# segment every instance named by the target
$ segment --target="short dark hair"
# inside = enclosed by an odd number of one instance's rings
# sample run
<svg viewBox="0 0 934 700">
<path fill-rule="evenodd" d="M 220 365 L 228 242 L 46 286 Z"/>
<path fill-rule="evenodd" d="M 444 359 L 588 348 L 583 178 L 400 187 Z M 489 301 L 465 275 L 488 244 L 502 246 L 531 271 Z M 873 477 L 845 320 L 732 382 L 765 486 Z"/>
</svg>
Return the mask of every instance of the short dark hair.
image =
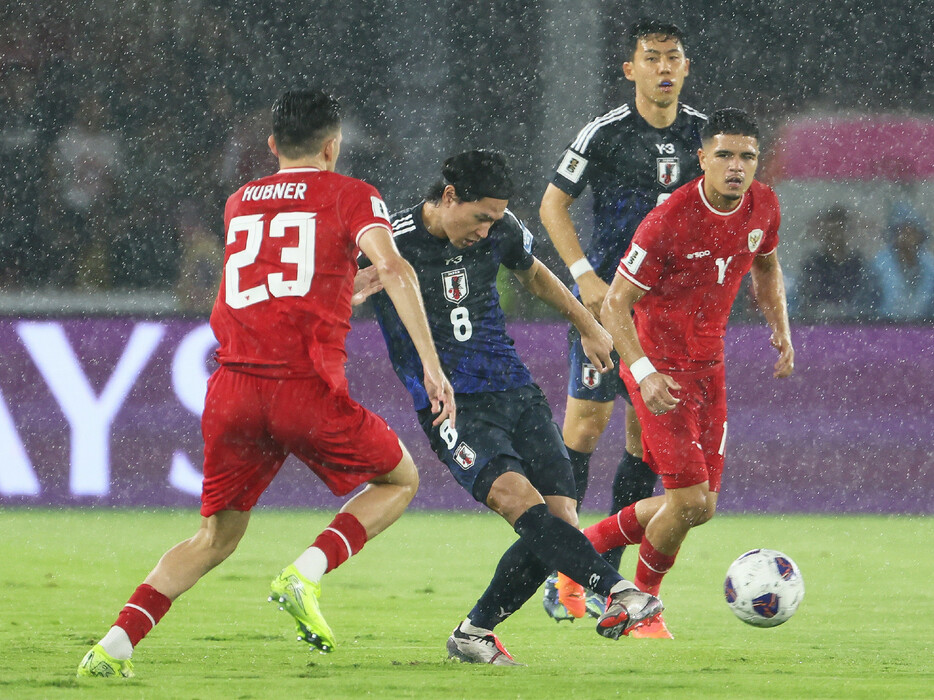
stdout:
<svg viewBox="0 0 934 700">
<path fill-rule="evenodd" d="M 759 140 L 759 132 L 758 125 L 754 118 L 744 110 L 737 108 L 723 108 L 715 111 L 700 131 L 701 141 L 705 142 L 714 136 L 722 134 L 732 135 L 751 136 Z"/>
<path fill-rule="evenodd" d="M 339 103 L 334 97 L 322 90 L 316 89 L 287 90 L 277 98 L 272 107 L 272 117 L 273 135 L 279 152 L 289 158 L 294 158 L 317 153 L 325 137 L 339 129 L 341 121 L 341 112 Z"/>
<path fill-rule="evenodd" d="M 640 40 L 650 36 L 660 35 L 666 39 L 675 39 L 684 46 L 684 40 L 685 36 L 683 30 L 675 24 L 662 22 L 651 18 L 641 18 L 630 25 L 627 34 L 627 43 L 628 55 L 631 59 L 635 54 Z"/>
<path fill-rule="evenodd" d="M 485 149 L 477 149 L 458 154 L 445 160 L 442 167 L 442 180 L 433 184 L 426 197 L 428 201 L 439 202 L 447 185 L 452 185 L 458 198 L 463 201 L 472 202 L 486 197 L 507 200 L 513 195 L 515 187 L 511 175 L 511 170 L 504 155 L 497 151 Z"/>
</svg>

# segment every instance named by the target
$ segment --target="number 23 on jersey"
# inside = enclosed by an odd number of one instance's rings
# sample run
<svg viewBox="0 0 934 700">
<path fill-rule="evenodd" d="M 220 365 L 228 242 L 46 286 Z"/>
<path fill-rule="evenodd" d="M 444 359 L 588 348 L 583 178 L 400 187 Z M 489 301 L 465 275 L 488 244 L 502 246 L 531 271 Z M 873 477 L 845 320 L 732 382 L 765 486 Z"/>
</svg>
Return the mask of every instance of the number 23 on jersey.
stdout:
<svg viewBox="0 0 934 700">
<path fill-rule="evenodd" d="M 240 216 L 232 218 L 226 234 L 226 244 L 230 245 L 245 236 L 245 247 L 229 256 L 225 265 L 225 299 L 228 306 L 237 310 L 267 300 L 271 297 L 303 296 L 310 291 L 315 267 L 315 214 L 306 212 L 279 212 L 268 223 L 268 230 L 263 214 Z M 241 290 L 241 276 L 249 267 L 260 264 L 258 260 L 264 242 L 268 239 L 284 238 L 287 230 L 297 231 L 297 245 L 279 247 L 279 260 L 283 265 L 294 266 L 294 279 L 286 279 L 284 272 L 269 272 L 263 283 Z"/>
</svg>

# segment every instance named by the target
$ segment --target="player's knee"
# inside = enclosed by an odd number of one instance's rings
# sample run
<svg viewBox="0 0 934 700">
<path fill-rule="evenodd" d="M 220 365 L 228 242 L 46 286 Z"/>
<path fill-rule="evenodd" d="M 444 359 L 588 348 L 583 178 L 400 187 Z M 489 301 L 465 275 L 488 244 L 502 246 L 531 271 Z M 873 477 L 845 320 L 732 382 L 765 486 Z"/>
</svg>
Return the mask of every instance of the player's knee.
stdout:
<svg viewBox="0 0 934 700">
<path fill-rule="evenodd" d="M 699 517 L 698 521 L 693 524 L 694 527 L 707 523 L 714 517 L 716 510 L 716 505 L 708 502 Z"/>
<path fill-rule="evenodd" d="M 691 527 L 701 524 L 709 520 L 707 500 L 702 493 L 690 493 L 686 494 L 680 494 L 674 504 L 674 508 L 681 520 Z"/>
<path fill-rule="evenodd" d="M 496 479 L 491 486 L 485 502 L 489 508 L 503 517 L 512 525 L 525 511 L 534 506 L 543 503 L 543 499 L 538 492 L 524 476 L 515 472 L 505 472 Z"/>
<path fill-rule="evenodd" d="M 576 505 L 576 500 L 568 497 L 558 496 L 545 497 L 545 501 L 548 506 L 550 513 L 576 527 L 578 527 L 579 523 Z"/>
<path fill-rule="evenodd" d="M 583 452 L 593 452 L 606 427 L 606 422 L 591 416 L 585 416 L 572 422 L 565 421 L 563 436 L 566 444 L 573 449 Z"/>
<path fill-rule="evenodd" d="M 237 547 L 242 536 L 242 532 L 238 532 L 221 529 L 202 529 L 191 539 L 191 544 L 202 553 L 201 558 L 205 559 L 211 566 L 215 566 L 223 561 L 233 553 Z"/>
<path fill-rule="evenodd" d="M 409 494 L 409 501 L 413 498 L 419 487 L 419 476 L 417 468 L 411 456 L 403 445 L 403 454 L 402 458 L 395 468 L 388 474 L 386 479 L 375 482 L 389 484 L 402 490 Z"/>
</svg>

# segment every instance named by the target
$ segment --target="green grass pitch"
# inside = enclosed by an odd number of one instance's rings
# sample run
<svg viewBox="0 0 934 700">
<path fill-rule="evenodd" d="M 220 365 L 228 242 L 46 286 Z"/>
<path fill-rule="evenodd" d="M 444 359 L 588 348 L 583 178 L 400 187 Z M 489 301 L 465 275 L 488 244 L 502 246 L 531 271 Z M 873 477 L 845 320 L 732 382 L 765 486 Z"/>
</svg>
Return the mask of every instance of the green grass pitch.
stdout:
<svg viewBox="0 0 934 700">
<path fill-rule="evenodd" d="M 137 678 L 130 680 L 75 679 L 75 669 L 86 649 L 104 633 L 124 602 L 166 548 L 193 533 L 199 521 L 195 511 L 0 510 L 0 698 L 465 698 L 824 698 L 934 698 L 934 519 L 928 517 L 720 516 L 690 535 L 662 591 L 675 641 L 599 638 L 591 621 L 555 623 L 544 615 L 538 595 L 496 630 L 523 668 L 495 668 L 447 663 L 444 644 L 452 628 L 468 611 L 487 582 L 497 558 L 514 537 L 507 525 L 493 514 L 411 512 L 324 581 L 322 607 L 339 640 L 332 655 L 315 654 L 294 640 L 290 618 L 266 601 L 267 584 L 333 516 L 327 512 L 257 510 L 239 551 L 175 604 L 165 619 L 134 653 Z M 797 561 L 806 582 L 806 596 L 796 615 L 782 627 L 762 630 L 746 626 L 733 617 L 721 597 L 725 569 L 736 555 L 758 546 L 780 549 Z M 631 551 L 623 560 L 624 575 L 634 567 Z"/>
</svg>

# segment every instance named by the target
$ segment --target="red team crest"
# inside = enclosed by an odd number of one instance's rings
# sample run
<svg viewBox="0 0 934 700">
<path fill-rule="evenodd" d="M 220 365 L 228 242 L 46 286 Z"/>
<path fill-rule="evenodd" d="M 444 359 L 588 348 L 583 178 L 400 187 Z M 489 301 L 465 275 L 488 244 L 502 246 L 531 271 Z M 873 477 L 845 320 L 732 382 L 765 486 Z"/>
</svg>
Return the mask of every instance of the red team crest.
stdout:
<svg viewBox="0 0 934 700">
<path fill-rule="evenodd" d="M 667 187 L 677 182 L 680 176 L 680 166 L 679 159 L 675 157 L 673 158 L 657 158 L 657 179 L 660 184 Z"/>
<path fill-rule="evenodd" d="M 442 277 L 444 293 L 445 298 L 451 302 L 458 303 L 466 297 L 469 292 L 466 271 L 465 267 L 447 271 L 442 273 Z"/>
<path fill-rule="evenodd" d="M 748 247 L 751 252 L 755 252 L 759 247 L 762 241 L 764 233 L 762 229 L 756 228 L 748 234 Z"/>
</svg>

